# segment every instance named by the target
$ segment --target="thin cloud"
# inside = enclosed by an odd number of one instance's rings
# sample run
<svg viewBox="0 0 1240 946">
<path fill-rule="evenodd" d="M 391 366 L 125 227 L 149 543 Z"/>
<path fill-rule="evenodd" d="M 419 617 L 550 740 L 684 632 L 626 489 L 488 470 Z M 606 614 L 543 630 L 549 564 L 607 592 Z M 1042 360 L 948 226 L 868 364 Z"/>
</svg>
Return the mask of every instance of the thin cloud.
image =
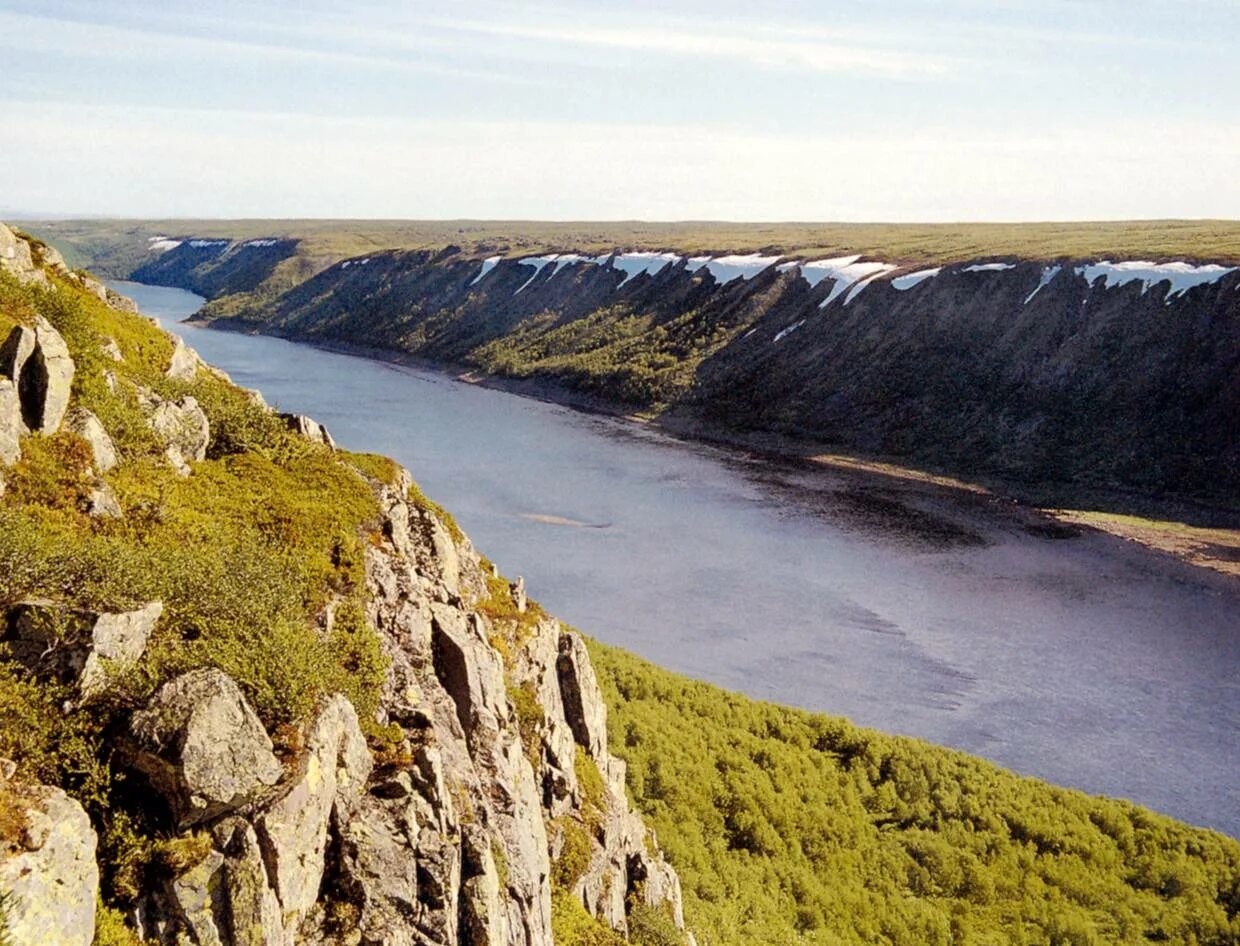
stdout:
<svg viewBox="0 0 1240 946">
<path fill-rule="evenodd" d="M 95 57 L 109 57 L 134 53 L 153 58 L 169 58 L 188 54 L 210 59 L 228 55 L 262 59 L 383 69 L 526 85 L 539 84 L 538 80 L 510 74 L 469 68 L 403 56 L 396 57 L 311 46 L 258 42 L 219 37 L 199 36 L 146 27 L 120 26 L 73 19 L 0 11 L 0 48 Z"/>
<path fill-rule="evenodd" d="M 794 39 L 751 31 L 746 34 L 705 29 L 699 22 L 679 29 L 670 24 L 660 29 L 636 26 L 625 27 L 506 24 L 466 20 L 435 20 L 433 26 L 476 34 L 562 45 L 586 46 L 657 53 L 665 55 L 733 60 L 760 69 L 858 74 L 894 78 L 912 78 L 942 75 L 952 70 L 951 62 L 941 57 L 821 40 Z"/>
</svg>

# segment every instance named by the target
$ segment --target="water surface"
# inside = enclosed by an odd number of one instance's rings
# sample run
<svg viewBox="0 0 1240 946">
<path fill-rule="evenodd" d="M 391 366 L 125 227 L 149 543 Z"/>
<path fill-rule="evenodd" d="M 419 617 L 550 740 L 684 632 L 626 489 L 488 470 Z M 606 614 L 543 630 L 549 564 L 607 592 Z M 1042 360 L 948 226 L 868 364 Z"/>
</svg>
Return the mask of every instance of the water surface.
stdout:
<svg viewBox="0 0 1240 946">
<path fill-rule="evenodd" d="M 347 448 L 389 454 L 408 466 L 429 494 L 452 511 L 478 546 L 510 575 L 524 575 L 532 593 L 551 611 L 606 642 L 621 645 L 672 669 L 759 697 L 849 717 L 861 724 L 954 746 L 1054 782 L 1137 801 L 1178 817 L 1240 835 L 1240 585 L 1100 534 L 1057 540 L 1033 533 L 1006 505 L 982 498 L 816 471 L 673 439 L 637 425 L 455 381 L 445 375 L 326 351 L 281 340 L 178 326 L 202 301 L 181 290 L 116 284 L 214 363 L 282 409 L 313 415 Z"/>
</svg>

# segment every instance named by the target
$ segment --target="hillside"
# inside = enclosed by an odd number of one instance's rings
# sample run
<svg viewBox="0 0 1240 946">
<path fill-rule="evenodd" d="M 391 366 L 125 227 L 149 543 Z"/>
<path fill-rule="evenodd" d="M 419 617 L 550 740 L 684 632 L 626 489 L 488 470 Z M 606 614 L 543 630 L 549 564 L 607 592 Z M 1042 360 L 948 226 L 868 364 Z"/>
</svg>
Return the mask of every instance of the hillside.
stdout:
<svg viewBox="0 0 1240 946">
<path fill-rule="evenodd" d="M 431 250 L 375 250 L 324 266 L 309 248 L 347 232 L 308 225 L 304 238 L 250 237 L 278 224 L 265 222 L 239 227 L 237 240 L 213 236 L 153 243 L 131 274 L 142 281 L 190 288 L 212 299 L 202 316 L 223 325 L 323 343 L 363 345 L 530 386 L 536 393 L 660 417 L 684 430 L 790 437 L 828 450 L 876 457 L 992 483 L 1043 502 L 1078 503 L 1082 495 L 1109 495 L 1102 508 L 1131 513 L 1125 496 L 1195 499 L 1234 510 L 1240 505 L 1240 448 L 1230 432 L 1240 427 L 1240 269 L 1227 263 L 1227 247 L 1196 229 L 1168 224 L 1007 228 L 938 232 L 948 249 L 929 252 L 930 237 L 906 227 L 885 238 L 854 227 L 848 239 L 888 240 L 889 256 L 820 258 L 771 249 L 761 254 L 684 256 L 681 251 L 574 252 L 511 257 L 511 241 L 480 262 L 480 244 Z M 1158 256 L 1174 247 L 1191 260 L 1216 250 L 1213 262 L 1132 261 L 1124 252 Z M 978 239 L 994 239 L 981 257 L 946 263 L 958 253 L 978 253 Z M 545 225 L 533 225 L 520 242 L 534 247 Z M 1114 257 L 1062 255 L 1107 246 Z M 768 236 L 756 225 L 747 231 L 751 245 Z M 449 236 L 445 224 L 418 237 Z"/>
<path fill-rule="evenodd" d="M 0 758 L 0 840 L 0 922 L 16 946 L 174 944 L 409 944 L 559 946 L 682 943 L 681 916 L 703 946 L 767 943 L 1240 943 L 1240 843 L 1131 806 L 1058 789 L 954 752 L 856 729 L 843 721 L 762 704 L 669 674 L 562 627 L 480 556 L 453 522 L 390 460 L 340 451 L 311 419 L 275 414 L 93 281 L 59 266 L 53 250 L 0 232 L 0 448 L 4 449 L 0 506 Z"/>
<path fill-rule="evenodd" d="M 607 748 L 606 714 L 583 642 L 505 580 L 397 465 L 385 458 L 341 452 L 309 418 L 276 414 L 90 278 L 69 273 L 51 250 L 0 228 L 0 750 L 0 941 L 9 946 L 320 944 L 602 944 L 624 941 L 669 946 L 683 942 L 679 882 L 624 793 L 624 765 Z"/>
</svg>

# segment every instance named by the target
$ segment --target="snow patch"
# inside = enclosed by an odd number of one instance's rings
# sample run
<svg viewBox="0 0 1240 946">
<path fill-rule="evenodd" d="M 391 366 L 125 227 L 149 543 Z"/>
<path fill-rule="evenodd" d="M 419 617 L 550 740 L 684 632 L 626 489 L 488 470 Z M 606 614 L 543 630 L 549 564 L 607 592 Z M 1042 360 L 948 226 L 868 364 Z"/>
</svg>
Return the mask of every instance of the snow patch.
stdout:
<svg viewBox="0 0 1240 946">
<path fill-rule="evenodd" d="M 802 327 L 806 320 L 803 319 L 778 332 L 773 339 L 773 343 L 778 342 L 788 335 Z"/>
<path fill-rule="evenodd" d="M 1167 296 L 1168 300 L 1196 286 L 1214 282 L 1233 271 L 1236 267 L 1226 267 L 1215 264 L 1196 266 L 1182 261 L 1160 264 L 1147 261 L 1128 261 L 1116 263 L 1104 261 L 1091 265 L 1077 267 L 1075 272 L 1084 277 L 1091 286 L 1100 277 L 1104 278 L 1106 289 L 1136 281 L 1142 282 L 1142 295 L 1153 286 L 1165 281 L 1170 281 L 1170 289 Z"/>
<path fill-rule="evenodd" d="M 182 241 L 159 237 L 152 237 L 149 242 L 149 250 L 158 253 L 163 253 L 176 248 L 182 244 Z"/>
<path fill-rule="evenodd" d="M 347 260 L 341 263 L 341 269 L 346 269 L 353 265 L 360 266 L 368 265 L 371 261 L 372 258 L 367 257 L 361 260 Z"/>
<path fill-rule="evenodd" d="M 242 245 L 248 247 L 267 247 L 276 245 L 279 241 L 276 239 L 269 238 L 267 239 L 257 239 L 248 241 Z"/>
<path fill-rule="evenodd" d="M 988 263 L 986 264 L 975 264 L 964 268 L 962 272 L 996 272 L 1010 270 L 1016 268 L 1016 264 L 1006 263 Z"/>
<path fill-rule="evenodd" d="M 935 277 L 941 273 L 943 267 L 937 267 L 916 272 L 893 278 L 890 283 L 894 289 L 901 291 L 907 290 L 915 286 L 925 280 Z"/>
<path fill-rule="evenodd" d="M 846 306 L 869 285 L 879 278 L 882 275 L 895 269 L 895 266 L 883 264 L 883 268 L 876 272 L 872 275 L 861 279 L 855 282 L 848 290 L 847 294 L 844 299 L 844 305 Z M 832 295 L 835 295 L 834 288 Z"/>
<path fill-rule="evenodd" d="M 1024 300 L 1024 304 L 1028 304 L 1033 298 L 1055 278 L 1063 267 L 1059 265 L 1054 266 L 1044 267 L 1039 284 Z"/>
<path fill-rule="evenodd" d="M 476 276 L 469 284 L 471 286 L 477 283 L 489 272 L 495 267 L 502 258 L 501 256 L 492 256 L 483 260 L 480 271 Z"/>
<path fill-rule="evenodd" d="M 859 291 L 862 286 L 874 278 L 897 269 L 895 265 L 875 261 L 859 262 L 859 256 L 845 257 L 808 262 L 800 265 L 801 274 L 813 287 L 823 280 L 829 278 L 833 280 L 832 288 L 826 299 L 820 304 L 820 308 L 824 308 L 851 287 Z M 849 299 L 853 298 L 854 292 L 849 294 Z"/>
<path fill-rule="evenodd" d="M 696 272 L 706 268 L 719 284 L 723 285 L 739 278 L 747 281 L 779 261 L 780 256 L 762 256 L 755 253 L 745 255 L 729 255 L 716 258 L 706 257 L 691 257 L 686 264 L 690 271 Z"/>
<path fill-rule="evenodd" d="M 521 266 L 534 266 L 534 273 L 515 291 L 514 295 L 518 294 L 522 291 L 537 277 L 544 267 L 553 263 L 558 259 L 557 253 L 548 255 L 523 259 L 517 261 Z"/>
<path fill-rule="evenodd" d="M 193 248 L 198 249 L 229 245 L 230 241 L 226 239 L 209 240 L 205 239 L 196 239 L 189 241 L 189 245 Z"/>
<path fill-rule="evenodd" d="M 638 252 L 618 254 L 610 258 L 613 267 L 625 273 L 625 277 L 617 288 L 621 287 L 630 280 L 641 273 L 646 273 L 653 276 L 662 271 L 669 265 L 674 265 L 682 258 L 677 255 L 670 253 Z"/>
</svg>

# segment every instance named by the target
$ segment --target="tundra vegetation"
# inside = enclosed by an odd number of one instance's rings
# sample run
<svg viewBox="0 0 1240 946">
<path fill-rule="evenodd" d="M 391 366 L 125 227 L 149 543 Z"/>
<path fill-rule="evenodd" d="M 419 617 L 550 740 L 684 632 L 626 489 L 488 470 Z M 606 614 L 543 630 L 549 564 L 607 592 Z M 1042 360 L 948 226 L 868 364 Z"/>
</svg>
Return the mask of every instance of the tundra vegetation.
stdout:
<svg viewBox="0 0 1240 946">
<path fill-rule="evenodd" d="M 18 763 L 15 779 L 0 779 L 0 792 L 13 794 L 35 781 L 62 787 L 85 805 L 99 834 L 103 905 L 95 939 L 100 946 L 134 946 L 121 912 L 154 877 L 195 865 L 210 844 L 196 832 L 173 832 L 151 818 L 148 799 L 128 777 L 112 738 L 119 723 L 166 681 L 192 668 L 218 666 L 236 681 L 281 749 L 324 694 L 343 692 L 356 705 L 373 748 L 382 753 L 388 733 L 371 722 L 387 664 L 364 615 L 364 545 L 380 540 L 373 481 L 393 482 L 397 467 L 386 458 L 337 452 L 297 436 L 251 397 L 208 368 L 185 380 L 166 376 L 174 343 L 140 316 L 109 307 L 57 275 L 48 287 L 25 285 L 0 272 L 0 334 L 43 315 L 64 336 L 76 364 L 71 403 L 94 413 L 111 434 L 120 463 L 102 474 L 91 469 L 91 445 L 71 431 L 25 436 L 0 501 L 0 607 L 36 597 L 83 608 L 124 610 L 158 598 L 165 610 L 141 659 L 88 701 L 49 680 L 37 680 L 0 652 L 0 755 Z M 676 676 L 619 651 L 596 644 L 593 653 L 610 710 L 612 751 L 628 763 L 628 787 L 684 881 L 688 924 L 703 946 L 762 943 L 1021 944 L 1165 943 L 1222 946 L 1240 942 L 1240 843 L 1124 803 L 1062 790 L 946 749 L 857 729 L 843 720 L 763 704 Z M 583 816 L 564 826 L 564 846 L 554 865 L 553 922 L 559 946 L 611 946 L 624 941 L 563 892 L 583 870 L 580 854 L 604 788 L 594 761 L 580 754 L 574 770 L 584 796 Z M 195 397 L 211 421 L 206 457 L 184 478 L 168 464 L 142 413 L 142 390 L 166 399 Z M 479 608 L 515 643 L 542 611 L 514 609 L 508 584 L 496 576 Z M 681 940 L 665 912 L 637 906 L 630 915 L 629 940 L 642 946 L 666 946 Z M 115 494 L 124 517 L 93 517 L 83 510 L 100 480 Z M 11 797 L 0 797 L 0 852 L 24 830 Z M 329 635 L 315 627 L 315 618 L 329 599 L 340 601 Z M 526 694 L 514 697 L 519 725 L 537 724 Z M 434 508 L 416 489 L 412 501 Z"/>
</svg>

